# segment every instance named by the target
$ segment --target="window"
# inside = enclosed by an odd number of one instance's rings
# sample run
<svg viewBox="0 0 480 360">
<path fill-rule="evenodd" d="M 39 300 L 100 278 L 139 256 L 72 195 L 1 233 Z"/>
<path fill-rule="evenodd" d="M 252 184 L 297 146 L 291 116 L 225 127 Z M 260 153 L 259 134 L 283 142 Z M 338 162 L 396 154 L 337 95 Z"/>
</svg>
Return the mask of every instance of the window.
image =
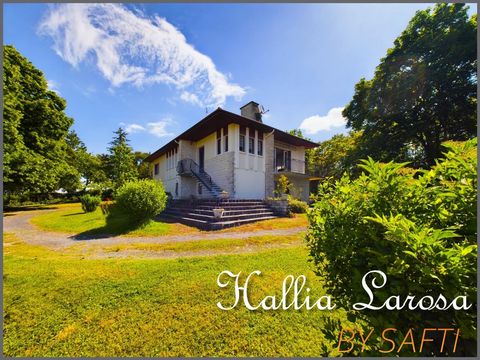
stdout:
<svg viewBox="0 0 480 360">
<path fill-rule="evenodd" d="M 224 151 L 227 152 L 228 152 L 228 126 L 226 126 L 223 128 L 224 144 Z"/>
<path fill-rule="evenodd" d="M 244 152 L 245 152 L 245 135 L 240 135 L 239 150 L 239 151 Z"/>
<path fill-rule="evenodd" d="M 159 173 L 159 165 L 158 163 L 154 165 L 154 175 L 158 175 Z"/>
<path fill-rule="evenodd" d="M 258 133 L 257 150 L 257 155 L 262 156 L 263 156 L 263 132 L 259 131 Z"/>
<path fill-rule="evenodd" d="M 249 129 L 249 153 L 251 154 L 255 154 L 255 130 L 251 129 Z"/>
<path fill-rule="evenodd" d="M 175 187 L 175 195 L 178 196 L 178 182 L 176 182 Z"/>
<path fill-rule="evenodd" d="M 203 188 L 202 190 L 202 184 L 198 183 L 198 194 L 201 195 L 202 195 L 202 192 Z"/>
<path fill-rule="evenodd" d="M 217 154 L 221 154 L 221 129 L 218 129 L 216 133 L 217 143 Z"/>
<path fill-rule="evenodd" d="M 239 147 L 239 151 L 244 152 L 245 152 L 245 140 L 246 130 L 245 126 L 240 126 L 240 130 Z"/>
<path fill-rule="evenodd" d="M 291 171 L 291 151 L 278 148 L 275 148 L 275 168 L 277 172 L 280 171 Z"/>
</svg>

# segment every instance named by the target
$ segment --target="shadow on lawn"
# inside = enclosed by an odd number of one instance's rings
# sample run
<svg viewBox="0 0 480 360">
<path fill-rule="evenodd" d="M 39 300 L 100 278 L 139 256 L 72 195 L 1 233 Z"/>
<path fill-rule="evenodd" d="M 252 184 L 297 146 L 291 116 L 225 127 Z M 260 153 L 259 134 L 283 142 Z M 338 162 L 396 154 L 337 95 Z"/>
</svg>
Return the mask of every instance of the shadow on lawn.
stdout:
<svg viewBox="0 0 480 360">
<path fill-rule="evenodd" d="M 48 205 L 28 205 L 24 206 L 6 206 L 3 211 L 4 215 L 10 213 L 20 212 L 29 211 L 48 210 L 52 210 L 59 209 L 59 207 Z"/>
<path fill-rule="evenodd" d="M 85 231 L 71 236 L 70 238 L 77 241 L 83 241 L 120 236 L 141 228 L 147 224 L 148 224 L 149 220 L 145 221 L 138 221 L 131 218 L 128 214 L 124 214 L 113 210 L 109 215 L 106 216 L 106 224 L 103 226 Z M 84 213 L 77 213 L 75 214 L 68 214 L 68 216 L 79 215 Z"/>
</svg>

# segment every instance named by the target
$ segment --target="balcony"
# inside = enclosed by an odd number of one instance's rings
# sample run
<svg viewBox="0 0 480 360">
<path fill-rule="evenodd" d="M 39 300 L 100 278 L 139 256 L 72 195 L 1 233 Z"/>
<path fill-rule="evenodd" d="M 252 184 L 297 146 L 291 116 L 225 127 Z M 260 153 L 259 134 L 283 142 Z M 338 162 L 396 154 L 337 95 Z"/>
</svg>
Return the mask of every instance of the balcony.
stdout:
<svg viewBox="0 0 480 360">
<path fill-rule="evenodd" d="M 288 173 L 305 174 L 305 161 L 294 159 L 284 159 L 287 161 L 278 161 L 278 158 L 274 166 L 274 174 Z"/>
</svg>

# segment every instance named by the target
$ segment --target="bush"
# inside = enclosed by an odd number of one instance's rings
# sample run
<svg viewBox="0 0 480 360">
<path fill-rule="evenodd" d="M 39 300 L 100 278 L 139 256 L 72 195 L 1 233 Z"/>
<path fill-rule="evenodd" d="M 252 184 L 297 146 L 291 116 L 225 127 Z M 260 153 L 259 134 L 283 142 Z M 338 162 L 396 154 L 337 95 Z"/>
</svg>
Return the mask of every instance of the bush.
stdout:
<svg viewBox="0 0 480 360">
<path fill-rule="evenodd" d="M 81 203 L 82 207 L 82 210 L 86 213 L 95 211 L 98 206 L 101 202 L 101 198 L 97 196 L 86 194 L 87 195 L 80 196 L 79 199 Z"/>
<path fill-rule="evenodd" d="M 146 220 L 160 213 L 164 210 L 166 204 L 167 198 L 164 188 L 161 182 L 154 180 L 144 179 L 142 180 L 130 181 L 121 186 L 116 193 L 116 207 L 121 211 L 127 213 L 135 220 Z"/>
<path fill-rule="evenodd" d="M 288 208 L 290 212 L 295 213 L 306 213 L 308 209 L 308 204 L 305 202 L 297 199 L 291 198 L 289 198 L 288 203 Z"/>
<path fill-rule="evenodd" d="M 320 185 L 318 200 L 308 215 L 310 226 L 307 241 L 318 274 L 325 279 L 327 290 L 338 304 L 348 309 L 352 319 L 365 320 L 368 326 L 382 329 L 391 326 L 398 329 L 399 344 L 408 329 L 417 327 L 420 323 L 422 328 L 461 328 L 463 342 L 462 351 L 457 351 L 456 356 L 475 355 L 476 329 L 476 263 L 477 259 L 476 230 L 477 176 L 476 139 L 461 143 L 448 143 L 444 145 L 449 152 L 431 170 L 405 171 L 405 164 L 381 164 L 370 159 L 364 160 L 361 166 L 364 172 L 358 179 L 351 181 L 346 175 L 334 183 L 328 182 Z M 381 270 L 389 277 L 386 286 L 380 290 L 375 290 L 375 305 L 382 305 L 389 296 L 399 295 L 404 301 L 409 294 L 419 297 L 429 295 L 436 299 L 441 293 L 450 301 L 460 295 L 466 295 L 472 307 L 469 311 L 439 310 L 362 311 L 358 312 L 351 310 L 356 302 L 369 302 L 361 283 L 362 277 L 371 270 Z M 424 355 L 435 353 L 434 346 L 424 346 Z"/>
</svg>

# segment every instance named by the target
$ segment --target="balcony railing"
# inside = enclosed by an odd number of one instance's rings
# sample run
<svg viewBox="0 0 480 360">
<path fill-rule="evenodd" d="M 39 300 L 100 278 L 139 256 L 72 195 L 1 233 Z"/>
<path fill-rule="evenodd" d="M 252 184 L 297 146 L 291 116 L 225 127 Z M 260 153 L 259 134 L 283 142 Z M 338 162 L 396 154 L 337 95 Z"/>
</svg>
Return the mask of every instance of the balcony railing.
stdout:
<svg viewBox="0 0 480 360">
<path fill-rule="evenodd" d="M 291 172 L 296 173 L 305 174 L 305 161 L 294 159 L 292 159 L 283 164 L 276 164 L 274 171 L 276 173 L 287 172 Z"/>
</svg>

